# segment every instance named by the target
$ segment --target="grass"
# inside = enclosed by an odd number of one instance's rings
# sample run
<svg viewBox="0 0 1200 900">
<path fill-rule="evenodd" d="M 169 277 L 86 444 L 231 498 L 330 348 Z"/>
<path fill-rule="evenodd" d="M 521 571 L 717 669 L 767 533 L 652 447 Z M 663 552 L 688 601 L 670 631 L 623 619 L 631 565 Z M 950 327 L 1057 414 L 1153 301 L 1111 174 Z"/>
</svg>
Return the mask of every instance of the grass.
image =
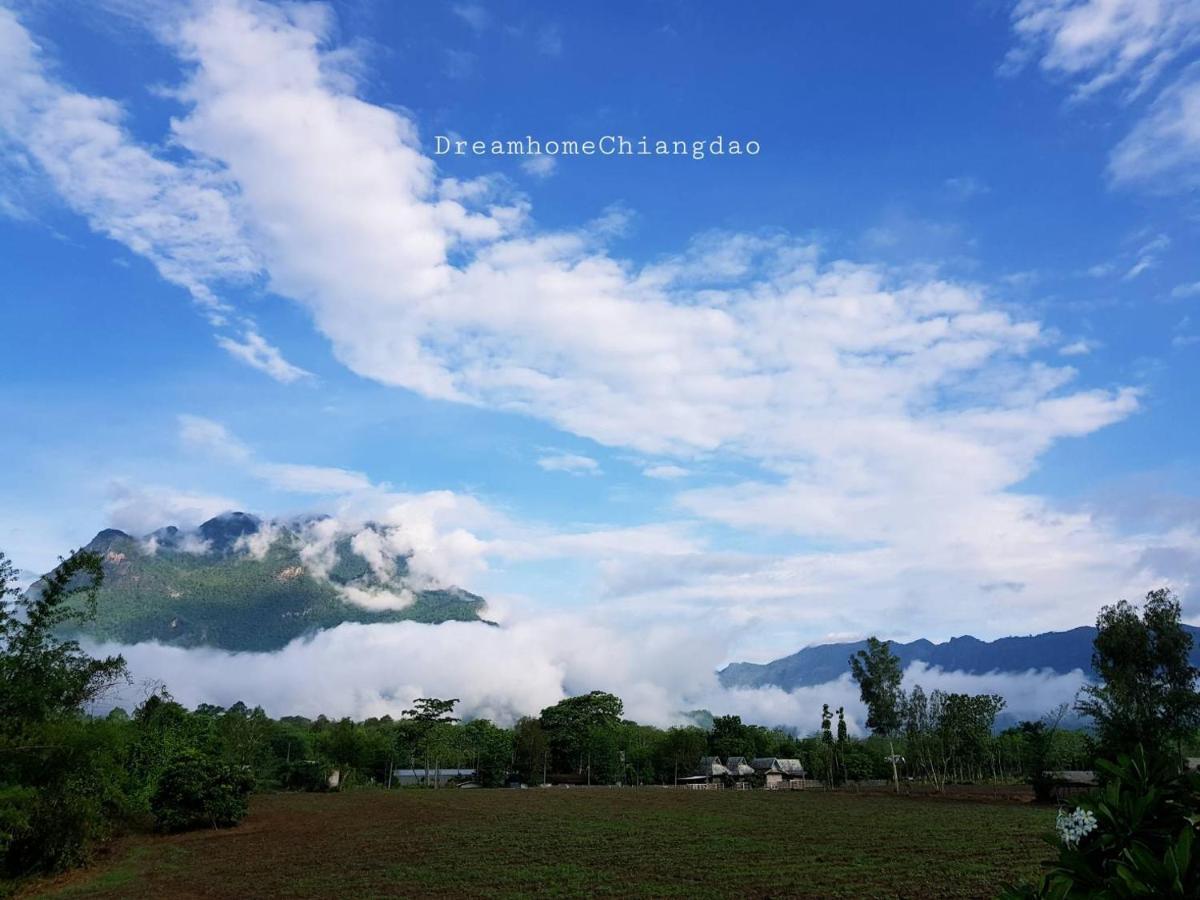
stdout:
<svg viewBox="0 0 1200 900">
<path fill-rule="evenodd" d="M 39 884 L 25 896 L 73 898 L 264 897 L 631 897 L 992 897 L 1003 884 L 1035 875 L 1050 849 L 1039 837 L 1052 827 L 1053 811 L 1021 803 L 813 791 L 788 793 L 594 789 L 534 790 L 365 791 L 326 795 L 281 794 L 257 796 L 247 820 L 236 829 L 132 838 L 114 847 L 96 867 Z"/>
</svg>

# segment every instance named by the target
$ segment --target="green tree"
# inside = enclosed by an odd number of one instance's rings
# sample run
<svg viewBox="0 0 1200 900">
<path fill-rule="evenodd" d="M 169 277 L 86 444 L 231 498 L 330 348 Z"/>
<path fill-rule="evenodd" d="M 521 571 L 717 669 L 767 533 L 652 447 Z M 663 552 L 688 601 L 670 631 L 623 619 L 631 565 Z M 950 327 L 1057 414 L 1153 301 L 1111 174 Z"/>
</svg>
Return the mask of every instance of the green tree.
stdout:
<svg viewBox="0 0 1200 900">
<path fill-rule="evenodd" d="M 82 651 L 76 641 L 59 639 L 55 631 L 68 623 L 77 622 L 94 613 L 95 598 L 104 578 L 101 559 L 96 553 L 75 552 L 28 593 L 17 590 L 15 571 L 6 556 L 0 552 L 0 728 L 10 730 L 45 721 L 52 716 L 76 712 L 126 677 L 125 661 L 118 655 L 96 660 Z"/>
<path fill-rule="evenodd" d="M 590 758 L 595 745 L 599 743 L 607 744 L 606 732 L 615 730 L 623 713 L 623 702 L 612 693 L 593 691 L 587 694 L 567 698 L 541 711 L 540 722 L 549 742 L 552 755 L 559 764 L 564 764 L 581 774 L 586 771 L 591 779 Z"/>
<path fill-rule="evenodd" d="M 442 726 L 459 720 L 451 714 L 459 699 L 417 698 L 413 707 L 402 712 L 402 717 L 412 722 L 414 727 L 418 744 L 424 752 L 424 765 L 427 784 L 429 780 L 430 760 L 434 750 L 442 749 L 443 743 L 439 739 L 443 737 Z"/>
<path fill-rule="evenodd" d="M 526 783 L 545 783 L 548 764 L 549 746 L 547 738 L 539 719 L 531 717 L 522 717 L 514 727 L 513 737 L 516 768 Z"/>
<path fill-rule="evenodd" d="M 823 755 L 823 763 L 824 781 L 828 787 L 832 787 L 834 782 L 834 758 L 835 754 L 833 737 L 831 725 L 832 715 L 828 704 L 823 704 L 821 718 L 820 732 Z"/>
<path fill-rule="evenodd" d="M 1152 751 L 1179 750 L 1185 736 L 1200 725 L 1200 695 L 1196 691 L 1197 669 L 1189 663 L 1193 640 L 1181 625 L 1181 604 L 1169 589 L 1160 589 L 1149 592 L 1140 611 L 1124 600 L 1103 608 L 1098 617 L 1092 664 L 1100 681 L 1084 688 L 1076 710 L 1094 721 L 1103 754 L 1109 758 L 1133 752 L 1140 743 Z"/>
<path fill-rule="evenodd" d="M 846 757 L 849 744 L 847 724 L 845 719 L 844 706 L 837 709 L 836 745 L 835 749 L 837 761 L 837 767 L 842 783 L 848 780 L 847 763 Z"/>
<path fill-rule="evenodd" d="M 867 726 L 874 733 L 888 739 L 895 790 L 899 793 L 899 785 L 897 761 L 893 740 L 901 727 L 903 695 L 901 690 L 902 672 L 899 659 L 890 649 L 890 642 L 882 642 L 872 635 L 868 640 L 868 647 L 851 656 L 849 660 L 852 676 L 859 686 L 861 699 L 868 709 Z"/>
<path fill-rule="evenodd" d="M 508 774 L 513 750 L 513 732 L 500 728 L 486 719 L 475 719 L 461 726 L 462 736 L 470 757 L 471 766 L 476 770 L 476 781 L 484 787 L 495 787 L 503 784 Z"/>
<path fill-rule="evenodd" d="M 56 870 L 85 862 L 90 844 L 109 833 L 110 823 L 126 810 L 128 774 L 123 766 L 122 724 L 116 720 L 88 720 L 81 715 L 86 706 L 127 675 L 124 661 L 118 655 L 94 660 L 76 642 L 59 638 L 56 629 L 94 614 L 95 597 L 104 576 L 99 556 L 81 551 L 70 556 L 28 592 L 19 591 L 11 562 L 0 552 L 0 869 L 14 875 L 36 870 Z"/>
<path fill-rule="evenodd" d="M 708 743 L 710 754 L 724 759 L 733 756 L 755 757 L 757 748 L 753 736 L 753 729 L 742 722 L 740 716 L 734 715 L 715 716 Z"/>
<path fill-rule="evenodd" d="M 688 775 L 694 770 L 701 757 L 705 755 L 708 744 L 708 736 L 702 728 L 694 726 L 668 728 L 660 748 L 659 777 L 666 783 L 676 783 L 680 774 Z"/>
</svg>

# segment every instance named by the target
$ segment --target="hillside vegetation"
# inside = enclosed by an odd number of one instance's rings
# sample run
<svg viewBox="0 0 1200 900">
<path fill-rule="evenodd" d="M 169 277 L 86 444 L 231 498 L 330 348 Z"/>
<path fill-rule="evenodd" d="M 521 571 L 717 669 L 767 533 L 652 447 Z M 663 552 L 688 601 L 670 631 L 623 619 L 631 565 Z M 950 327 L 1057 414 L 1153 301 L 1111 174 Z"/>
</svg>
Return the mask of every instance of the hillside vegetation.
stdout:
<svg viewBox="0 0 1200 900">
<path fill-rule="evenodd" d="M 104 573 L 93 617 L 75 626 L 73 634 L 120 643 L 155 641 L 184 647 L 207 646 L 236 651 L 271 651 L 297 638 L 346 623 L 478 621 L 484 600 L 459 588 L 419 588 L 409 574 L 405 558 L 394 560 L 394 577 L 383 581 L 373 574 L 366 560 L 351 549 L 349 538 L 340 539 L 333 547 L 334 561 L 326 573 L 318 573 L 302 556 L 298 528 L 284 528 L 259 556 L 249 550 L 240 539 L 258 532 L 259 522 L 252 517 L 236 513 L 206 522 L 194 535 L 170 527 L 140 539 L 112 529 L 100 533 L 84 548 L 101 556 Z M 408 605 L 398 609 L 371 609 L 346 600 L 346 589 L 387 590 L 391 595 L 411 598 Z"/>
</svg>

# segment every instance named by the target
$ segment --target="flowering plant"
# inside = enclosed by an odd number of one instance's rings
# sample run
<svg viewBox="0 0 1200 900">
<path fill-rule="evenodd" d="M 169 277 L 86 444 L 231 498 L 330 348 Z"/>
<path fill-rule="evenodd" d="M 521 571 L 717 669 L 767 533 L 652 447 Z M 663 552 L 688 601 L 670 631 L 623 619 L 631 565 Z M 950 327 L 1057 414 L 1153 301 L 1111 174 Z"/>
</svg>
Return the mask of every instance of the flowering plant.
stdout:
<svg viewBox="0 0 1200 900">
<path fill-rule="evenodd" d="M 1095 814 L 1090 810 L 1080 808 L 1068 813 L 1064 810 L 1059 811 L 1056 823 L 1056 830 L 1059 838 L 1066 847 L 1071 848 L 1078 846 L 1081 840 L 1097 828 L 1097 820 Z"/>
<path fill-rule="evenodd" d="M 1177 759 L 1151 756 L 1140 748 L 1131 756 L 1122 755 L 1116 762 L 1098 761 L 1104 786 L 1094 794 L 1081 798 L 1077 809 L 1058 812 L 1055 840 L 1059 856 L 1047 864 L 1048 872 L 1039 884 L 1016 887 L 1001 895 L 1007 898 L 1045 898 L 1051 900 L 1074 898 L 1200 898 L 1200 846 L 1194 851 L 1200 825 L 1200 775 L 1184 772 Z"/>
</svg>

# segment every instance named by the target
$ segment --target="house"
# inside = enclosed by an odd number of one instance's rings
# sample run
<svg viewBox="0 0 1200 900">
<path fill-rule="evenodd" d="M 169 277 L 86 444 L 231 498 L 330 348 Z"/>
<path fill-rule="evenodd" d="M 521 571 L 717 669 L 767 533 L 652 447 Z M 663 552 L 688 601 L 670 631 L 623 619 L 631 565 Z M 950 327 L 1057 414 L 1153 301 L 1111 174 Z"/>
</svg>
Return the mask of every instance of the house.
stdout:
<svg viewBox="0 0 1200 900">
<path fill-rule="evenodd" d="M 703 757 L 701 760 L 697 770 L 696 775 L 704 777 L 709 782 L 722 782 L 730 773 L 727 767 L 723 765 L 718 757 Z"/>
<path fill-rule="evenodd" d="M 442 786 L 473 781 L 477 773 L 477 769 L 461 768 L 440 768 L 432 769 L 415 768 L 411 769 L 393 769 L 393 783 L 401 786 L 433 784 Z"/>
<path fill-rule="evenodd" d="M 775 789 L 783 783 L 784 777 L 783 770 L 779 767 L 777 758 L 755 758 L 750 764 L 755 773 L 757 779 L 766 789 Z"/>
<path fill-rule="evenodd" d="M 741 781 L 754 776 L 755 772 L 754 768 L 748 763 L 745 757 L 738 756 L 726 758 L 725 766 L 732 778 L 737 781 Z"/>
<path fill-rule="evenodd" d="M 750 764 L 757 778 L 767 790 L 799 788 L 806 786 L 806 773 L 801 763 L 796 759 L 772 758 L 756 758 Z"/>
<path fill-rule="evenodd" d="M 680 777 L 675 780 L 679 786 L 697 789 L 708 789 L 723 788 L 730 773 L 728 769 L 723 765 L 718 757 L 703 757 L 693 775 Z"/>
<path fill-rule="evenodd" d="M 1073 796 L 1089 792 L 1098 787 L 1099 781 L 1096 772 L 1091 770 L 1059 770 L 1043 773 L 1051 779 L 1051 790 L 1053 799 L 1062 802 Z"/>
</svg>

